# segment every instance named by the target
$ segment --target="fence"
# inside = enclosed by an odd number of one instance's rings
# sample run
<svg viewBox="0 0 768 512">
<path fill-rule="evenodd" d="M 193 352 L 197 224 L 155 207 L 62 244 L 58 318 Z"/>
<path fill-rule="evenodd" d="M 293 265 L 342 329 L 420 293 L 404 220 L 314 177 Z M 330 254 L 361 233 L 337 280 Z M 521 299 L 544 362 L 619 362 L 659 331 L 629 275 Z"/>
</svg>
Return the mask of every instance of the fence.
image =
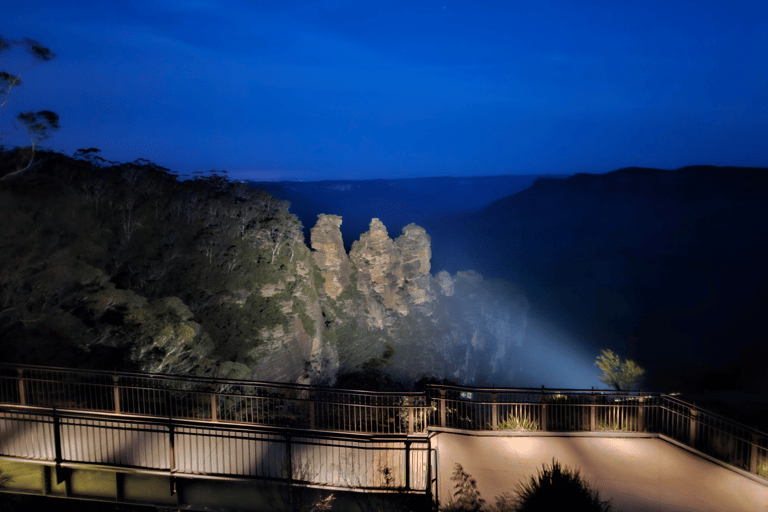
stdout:
<svg viewBox="0 0 768 512">
<path fill-rule="evenodd" d="M 222 422 L 256 424 L 315 430 L 341 431 L 374 434 L 426 434 L 428 410 L 425 396 L 420 393 L 374 393 L 297 385 L 216 379 L 90 371 L 28 366 L 0 365 L 0 403 L 71 409 Z"/>
<path fill-rule="evenodd" d="M 768 479 L 768 435 L 750 427 L 740 424 L 667 395 L 662 395 L 659 399 L 660 416 L 655 427 L 657 432 L 709 455 L 717 459 Z"/>
<path fill-rule="evenodd" d="M 253 478 L 283 481 L 299 484 L 359 489 L 426 492 L 428 479 L 429 439 L 394 435 L 381 440 L 370 436 L 331 434 L 264 427 L 223 425 L 172 419 L 128 419 L 109 413 L 61 411 L 28 407 L 6 407 L 0 414 L 0 455 L 42 461 L 54 461 L 58 464 L 80 463 L 166 471 L 171 475 L 198 475 Z"/>
<path fill-rule="evenodd" d="M 665 394 L 588 390 L 512 389 L 478 388 L 433 385 L 428 387 L 427 396 L 435 404 L 429 417 L 429 425 L 468 430 L 490 430 L 579 432 L 628 432 L 661 434 L 680 443 L 696 449 L 714 458 L 768 479 L 768 435 L 757 430 Z"/>
<path fill-rule="evenodd" d="M 432 385 L 423 393 L 376 393 L 297 385 L 201 378 L 87 371 L 27 366 L 0 365 L 0 403 L 132 415 L 244 425 L 276 426 L 311 431 L 330 431 L 377 435 L 407 436 L 426 433 L 430 426 L 469 430 L 623 432 L 660 434 L 749 472 L 768 479 L 768 435 L 664 394 L 588 390 L 512 389 L 480 388 Z"/>
<path fill-rule="evenodd" d="M 431 401 L 436 404 L 430 417 L 430 425 L 469 430 L 569 431 L 616 431 L 645 432 L 648 427 L 654 425 L 659 394 L 645 394 L 641 396 L 636 393 L 626 392 L 567 390 L 471 388 L 447 386 L 428 386 L 427 394 Z"/>
</svg>

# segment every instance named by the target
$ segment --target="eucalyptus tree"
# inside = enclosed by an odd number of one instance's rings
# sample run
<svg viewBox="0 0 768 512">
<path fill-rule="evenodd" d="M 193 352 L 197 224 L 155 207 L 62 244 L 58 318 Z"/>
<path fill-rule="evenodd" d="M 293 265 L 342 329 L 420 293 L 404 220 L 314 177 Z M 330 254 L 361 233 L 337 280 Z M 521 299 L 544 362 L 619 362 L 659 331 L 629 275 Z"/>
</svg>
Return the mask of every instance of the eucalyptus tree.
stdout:
<svg viewBox="0 0 768 512">
<path fill-rule="evenodd" d="M 645 372 L 635 361 L 629 360 L 622 361 L 620 356 L 607 349 L 602 349 L 600 354 L 596 359 L 595 365 L 599 366 L 604 373 L 598 377 L 600 381 L 607 385 L 611 386 L 617 390 L 629 390 L 634 388 L 644 376 Z"/>
<path fill-rule="evenodd" d="M 31 145 L 17 150 L 17 171 L 5 175 L 2 179 L 6 179 L 23 172 L 29 169 L 34 161 L 35 151 L 39 143 L 49 138 L 52 132 L 59 129 L 59 115 L 49 110 L 21 112 L 16 116 L 16 120 L 22 123 L 30 138 Z M 22 46 L 33 59 L 32 64 L 19 73 L 12 73 L 0 69 L 0 108 L 5 105 L 12 90 L 21 85 L 21 75 L 38 63 L 51 61 L 57 56 L 49 49 L 38 42 L 28 38 L 18 41 L 5 39 L 0 35 L 0 54 L 7 52 L 14 46 Z"/>
</svg>

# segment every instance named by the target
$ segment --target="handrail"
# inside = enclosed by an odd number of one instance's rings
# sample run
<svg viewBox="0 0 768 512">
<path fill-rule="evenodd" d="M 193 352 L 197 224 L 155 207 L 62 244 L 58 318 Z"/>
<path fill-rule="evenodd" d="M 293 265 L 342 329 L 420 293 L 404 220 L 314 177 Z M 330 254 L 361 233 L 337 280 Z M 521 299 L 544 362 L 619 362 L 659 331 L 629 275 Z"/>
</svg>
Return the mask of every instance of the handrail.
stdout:
<svg viewBox="0 0 768 512">
<path fill-rule="evenodd" d="M 536 394 L 546 393 L 547 394 L 556 394 L 560 393 L 565 394 L 590 395 L 624 395 L 628 396 L 649 395 L 658 396 L 662 394 L 658 392 L 636 391 L 624 391 L 610 390 L 588 389 L 547 388 L 543 386 L 538 388 L 517 387 L 515 388 L 491 387 L 482 387 L 458 385 L 438 384 L 426 384 L 426 389 L 447 390 L 453 390 L 461 392 L 476 393 L 507 393 L 514 392 Z"/>
<path fill-rule="evenodd" d="M 2 363 L 0 367 L 0 403 L 62 407 L 158 417 L 303 429 L 317 431 L 354 432 L 367 435 L 399 435 L 426 434 L 430 427 L 448 427 L 468 430 L 619 431 L 660 433 L 728 463 L 768 478 L 768 434 L 667 394 L 631 391 L 549 389 L 545 388 L 496 388 L 429 384 L 423 392 L 382 392 L 354 391 L 318 386 L 223 379 L 83 370 Z"/>
<path fill-rule="evenodd" d="M 672 395 L 666 394 L 662 394 L 664 399 L 687 408 L 692 411 L 710 416 L 719 420 L 724 421 L 755 434 L 768 437 L 768 433 L 762 431 L 755 427 L 731 419 L 718 413 L 714 412 L 679 399 Z"/>
<path fill-rule="evenodd" d="M 355 390 L 336 388 L 330 386 L 262 381 L 213 377 L 204 377 L 173 374 L 160 374 L 82 369 L 36 365 L 5 363 L 0 363 L 0 373 L 4 369 L 25 369 L 89 375 L 96 375 L 111 378 L 115 376 L 140 379 L 150 382 L 155 381 L 159 383 L 182 382 L 231 386 L 264 387 L 297 390 L 301 391 L 308 390 L 326 391 L 365 396 L 423 396 L 422 392 L 406 391 L 377 391 Z"/>
<path fill-rule="evenodd" d="M 293 485 L 332 486 L 382 492 L 430 493 L 428 467 L 431 450 L 428 436 L 416 438 L 404 434 L 382 436 L 351 432 L 334 432 L 193 420 L 182 418 L 162 418 L 45 407 L 0 404 L 0 456 L 55 463 L 58 476 L 60 467 L 85 464 L 115 468 L 135 468 L 167 474 L 172 480 L 178 475 L 219 478 L 251 478 L 287 482 Z"/>
</svg>

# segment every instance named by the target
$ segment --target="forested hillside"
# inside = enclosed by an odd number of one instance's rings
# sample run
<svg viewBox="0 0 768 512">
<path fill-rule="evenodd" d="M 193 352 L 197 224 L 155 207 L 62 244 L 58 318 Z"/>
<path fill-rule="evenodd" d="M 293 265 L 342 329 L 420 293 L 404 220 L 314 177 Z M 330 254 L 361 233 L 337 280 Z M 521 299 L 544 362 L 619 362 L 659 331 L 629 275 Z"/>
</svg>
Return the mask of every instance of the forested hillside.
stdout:
<svg viewBox="0 0 768 512">
<path fill-rule="evenodd" d="M 36 168 L 0 181 L 0 332 L 4 360 L 40 364 L 333 384 L 340 374 L 365 374 L 370 386 L 407 385 L 422 377 L 449 378 L 464 382 L 511 384 L 514 380 L 515 351 L 524 336 L 527 308 L 525 296 L 510 283 L 489 283 L 473 271 L 430 275 L 431 241 L 424 229 L 410 224 L 394 241 L 377 218 L 347 254 L 340 232 L 341 217 L 321 215 L 307 247 L 302 226 L 286 202 L 217 174 L 181 182 L 173 173 L 147 161 L 105 165 L 86 151 L 72 158 L 53 152 L 38 153 Z M 0 155 L 0 176 L 13 172 L 16 154 L 10 150 Z"/>
</svg>

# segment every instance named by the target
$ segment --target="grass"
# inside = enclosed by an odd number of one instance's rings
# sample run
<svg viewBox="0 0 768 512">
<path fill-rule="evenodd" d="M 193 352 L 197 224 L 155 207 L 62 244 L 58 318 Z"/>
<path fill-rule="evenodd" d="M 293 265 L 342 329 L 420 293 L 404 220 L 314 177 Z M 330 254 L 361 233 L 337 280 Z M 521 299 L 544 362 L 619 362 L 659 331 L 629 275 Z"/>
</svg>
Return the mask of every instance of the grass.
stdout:
<svg viewBox="0 0 768 512">
<path fill-rule="evenodd" d="M 509 414 L 507 419 L 499 423 L 498 428 L 504 430 L 538 430 L 538 422 L 527 415 L 517 415 Z"/>
<path fill-rule="evenodd" d="M 601 431 L 630 431 L 629 427 L 625 425 L 621 425 L 619 422 L 615 422 L 597 421 L 596 424 L 595 429 Z"/>
<path fill-rule="evenodd" d="M 757 468 L 757 474 L 760 476 L 764 478 L 768 478 L 768 461 L 764 461 L 758 465 Z"/>
</svg>

